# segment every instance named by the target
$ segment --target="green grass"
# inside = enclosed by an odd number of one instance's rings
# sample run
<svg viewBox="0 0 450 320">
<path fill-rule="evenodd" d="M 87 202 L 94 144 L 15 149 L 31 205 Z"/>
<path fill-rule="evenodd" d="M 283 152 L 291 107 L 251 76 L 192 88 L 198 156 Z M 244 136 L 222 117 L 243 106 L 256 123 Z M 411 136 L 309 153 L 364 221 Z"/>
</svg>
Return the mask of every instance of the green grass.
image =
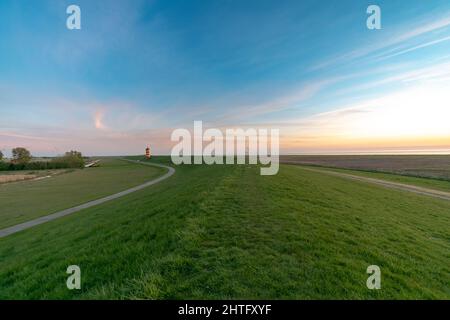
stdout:
<svg viewBox="0 0 450 320">
<path fill-rule="evenodd" d="M 355 175 L 359 176 L 372 178 L 384 180 L 394 182 L 407 184 L 422 187 L 433 189 L 441 191 L 450 192 L 450 181 L 430 178 L 419 177 L 415 177 L 403 175 L 368 171 L 339 168 L 326 167 L 318 166 L 310 166 L 301 164 L 301 166 L 310 167 L 315 169 L 332 171 Z"/>
<path fill-rule="evenodd" d="M 156 299 L 203 298 L 320 299 L 388 299 L 413 299 L 450 298 L 450 229 L 450 202 L 394 190 L 305 170 L 298 166 L 282 165 L 277 176 L 259 176 L 259 168 L 248 166 L 199 166 L 179 166 L 175 175 L 161 183 L 108 203 L 59 219 L 0 240 L 0 298 L 63 299 L 128 299 L 137 298 Z M 66 267 L 73 264 L 80 265 L 82 274 L 82 291 L 69 291 L 66 287 Z M 380 265 L 382 274 L 382 290 L 373 291 L 366 288 L 366 267 L 373 264 Z"/>
<path fill-rule="evenodd" d="M 161 174 L 163 169 L 135 164 L 115 159 L 104 158 L 101 162 L 101 167 L 72 170 L 63 170 L 67 173 L 55 175 L 50 178 L 37 181 L 27 181 L 3 184 L 0 185 L 0 228 L 4 228 L 71 207 L 118 192 L 145 182 Z"/>
<path fill-rule="evenodd" d="M 15 174 L 24 175 L 30 175 L 45 176 L 55 174 L 60 174 L 64 173 L 68 171 L 75 170 L 73 169 L 53 169 L 49 170 L 22 170 L 4 171 L 0 171 L 0 175 L 17 175 Z"/>
<path fill-rule="evenodd" d="M 402 175 L 415 177 L 436 179 L 450 181 L 450 154 L 434 155 L 430 154 L 416 155 L 391 155 L 374 154 L 370 155 L 285 155 L 281 156 L 281 161 L 295 162 L 310 165 L 358 170 L 362 170 L 385 173 Z"/>
</svg>

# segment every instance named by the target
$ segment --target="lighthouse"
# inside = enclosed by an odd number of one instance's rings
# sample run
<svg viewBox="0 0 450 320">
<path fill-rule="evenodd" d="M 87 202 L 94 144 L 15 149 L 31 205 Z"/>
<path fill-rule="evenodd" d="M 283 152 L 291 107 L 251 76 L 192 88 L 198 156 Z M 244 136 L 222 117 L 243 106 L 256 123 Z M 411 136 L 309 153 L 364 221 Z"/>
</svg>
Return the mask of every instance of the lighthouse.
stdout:
<svg viewBox="0 0 450 320">
<path fill-rule="evenodd" d="M 147 147 L 146 150 L 145 155 L 147 159 L 150 159 L 151 157 L 150 147 Z"/>
</svg>

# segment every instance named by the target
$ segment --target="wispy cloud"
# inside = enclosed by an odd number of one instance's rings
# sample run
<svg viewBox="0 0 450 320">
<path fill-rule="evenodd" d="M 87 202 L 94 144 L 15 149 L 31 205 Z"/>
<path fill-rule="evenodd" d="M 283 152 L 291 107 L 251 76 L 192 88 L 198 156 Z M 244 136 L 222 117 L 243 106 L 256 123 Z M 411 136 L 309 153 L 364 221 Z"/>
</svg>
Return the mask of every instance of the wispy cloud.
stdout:
<svg viewBox="0 0 450 320">
<path fill-rule="evenodd" d="M 269 99 L 268 101 L 249 105 L 239 105 L 229 109 L 225 114 L 222 114 L 212 119 L 212 122 L 220 126 L 231 124 L 236 125 L 244 123 L 250 119 L 279 112 L 291 108 L 298 108 L 316 95 L 329 85 L 336 82 L 342 78 L 331 78 L 329 79 L 318 80 L 303 85 L 275 98 Z"/>
<path fill-rule="evenodd" d="M 354 94 L 358 92 L 383 86 L 394 84 L 398 85 L 403 83 L 407 84 L 419 81 L 423 82 L 428 81 L 442 80 L 442 81 L 450 76 L 450 61 L 446 61 L 429 66 L 401 72 L 398 72 L 393 75 L 382 77 L 376 80 L 363 82 L 359 85 L 353 85 L 339 90 L 334 93 L 338 96 L 340 95 L 344 96 L 350 94 Z"/>
<path fill-rule="evenodd" d="M 330 58 L 320 63 L 313 65 L 309 70 L 315 71 L 334 65 L 339 65 L 343 63 L 353 62 L 356 59 L 364 57 L 381 50 L 386 49 L 412 39 L 450 26 L 450 12 L 447 16 L 436 21 L 432 22 L 427 22 L 433 19 L 428 18 L 423 21 L 421 25 L 408 26 L 404 26 L 402 31 L 397 32 L 397 34 L 391 37 L 370 45 L 352 50 L 344 54 Z"/>
<path fill-rule="evenodd" d="M 439 39 L 427 42 L 407 49 L 399 51 L 395 53 L 382 56 L 378 59 L 377 58 L 378 61 L 391 58 L 394 57 L 411 52 L 434 45 L 450 40 L 450 36 L 446 36 L 446 37 Z"/>
<path fill-rule="evenodd" d="M 102 110 L 98 110 L 100 111 L 96 111 L 94 115 L 94 120 L 95 128 L 101 130 L 106 129 L 106 127 L 103 123 L 104 111 Z"/>
</svg>

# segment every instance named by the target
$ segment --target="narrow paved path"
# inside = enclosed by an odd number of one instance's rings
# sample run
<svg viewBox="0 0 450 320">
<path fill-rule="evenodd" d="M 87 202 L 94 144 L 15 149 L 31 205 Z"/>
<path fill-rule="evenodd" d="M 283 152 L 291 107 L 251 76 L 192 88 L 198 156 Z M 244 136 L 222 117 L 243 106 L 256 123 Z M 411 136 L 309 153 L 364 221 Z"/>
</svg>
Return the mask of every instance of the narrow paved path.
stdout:
<svg viewBox="0 0 450 320">
<path fill-rule="evenodd" d="M 120 192 L 115 194 L 111 195 L 95 200 L 67 209 L 45 216 L 32 220 L 10 227 L 0 230 L 0 239 L 7 236 L 50 221 L 60 218 L 94 206 L 119 198 L 158 183 L 170 177 L 175 173 L 175 168 L 159 164 L 144 162 L 139 162 L 126 159 L 120 159 L 122 160 L 139 164 L 146 165 L 161 167 L 169 170 L 168 172 L 161 176 L 153 180 L 147 182 L 143 184 Z"/>
<path fill-rule="evenodd" d="M 353 180 L 367 182 L 379 185 L 388 188 L 401 190 L 432 197 L 446 200 L 450 201 L 450 192 L 447 192 L 428 188 L 411 185 L 402 183 L 393 182 L 385 180 L 367 177 L 349 174 L 323 169 L 307 168 L 309 167 L 302 166 L 302 169 L 310 171 L 323 173 Z M 292 162 L 282 162 L 288 164 L 300 164 Z"/>
</svg>

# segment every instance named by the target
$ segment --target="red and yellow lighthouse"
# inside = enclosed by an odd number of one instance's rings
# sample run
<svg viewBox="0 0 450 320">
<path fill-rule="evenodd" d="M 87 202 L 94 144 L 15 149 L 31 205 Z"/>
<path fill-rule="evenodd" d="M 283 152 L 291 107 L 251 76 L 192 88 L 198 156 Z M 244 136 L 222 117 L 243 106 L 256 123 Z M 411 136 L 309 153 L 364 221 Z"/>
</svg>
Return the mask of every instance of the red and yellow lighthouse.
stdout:
<svg viewBox="0 0 450 320">
<path fill-rule="evenodd" d="M 147 147 L 146 150 L 145 155 L 147 159 L 150 159 L 151 157 L 150 147 Z"/>
</svg>

